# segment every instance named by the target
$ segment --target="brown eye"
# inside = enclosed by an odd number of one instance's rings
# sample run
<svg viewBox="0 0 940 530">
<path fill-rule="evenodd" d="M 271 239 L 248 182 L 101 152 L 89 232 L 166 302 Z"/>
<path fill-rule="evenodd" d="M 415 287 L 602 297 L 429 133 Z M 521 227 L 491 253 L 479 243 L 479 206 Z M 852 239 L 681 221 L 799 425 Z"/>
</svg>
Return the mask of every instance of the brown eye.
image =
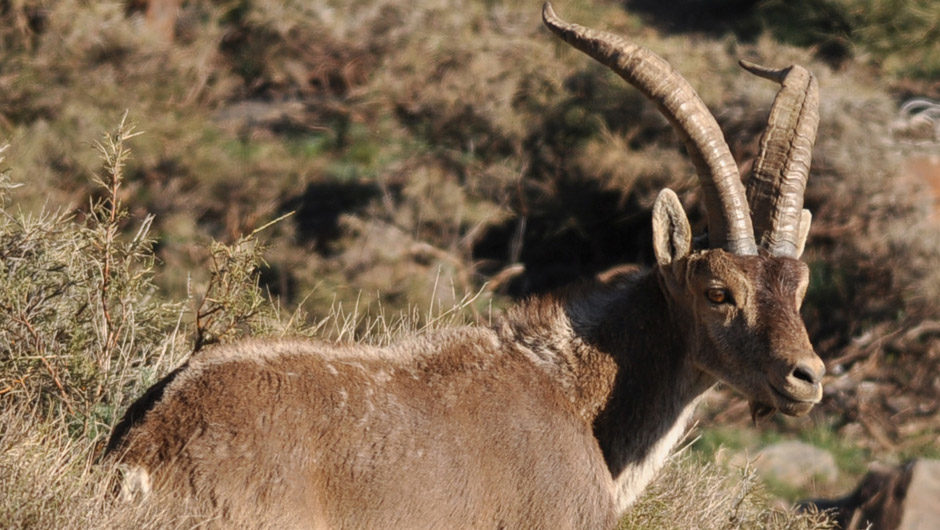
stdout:
<svg viewBox="0 0 940 530">
<path fill-rule="evenodd" d="M 731 296 L 727 289 L 719 288 L 711 288 L 706 291 L 706 296 L 711 303 L 716 304 L 722 304 L 731 302 Z"/>
</svg>

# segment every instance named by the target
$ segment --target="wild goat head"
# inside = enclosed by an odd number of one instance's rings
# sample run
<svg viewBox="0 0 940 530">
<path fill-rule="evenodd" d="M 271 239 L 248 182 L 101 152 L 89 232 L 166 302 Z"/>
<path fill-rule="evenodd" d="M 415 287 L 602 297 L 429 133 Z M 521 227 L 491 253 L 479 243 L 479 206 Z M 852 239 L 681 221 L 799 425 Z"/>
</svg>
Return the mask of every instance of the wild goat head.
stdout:
<svg viewBox="0 0 940 530">
<path fill-rule="evenodd" d="M 564 22 L 556 16 L 550 4 L 545 4 L 542 17 L 547 26 L 570 44 L 603 63 L 655 102 L 682 137 L 698 172 L 706 208 L 708 230 L 706 248 L 695 250 L 687 216 L 675 193 L 665 188 L 659 195 L 653 210 L 653 241 L 659 272 L 670 302 L 692 323 L 691 337 L 687 337 L 694 363 L 703 371 L 732 386 L 749 398 L 754 419 L 778 410 L 791 415 L 805 414 L 821 399 L 824 364 L 814 352 L 799 312 L 808 284 L 808 267 L 798 259 L 803 251 L 811 220 L 810 212 L 801 208 L 818 121 L 818 85 L 813 75 L 798 65 L 776 71 L 742 61 L 741 66 L 753 73 L 781 84 L 760 143 L 760 152 L 745 186 L 718 124 L 692 87 L 664 60 L 647 49 L 611 34 Z"/>
</svg>

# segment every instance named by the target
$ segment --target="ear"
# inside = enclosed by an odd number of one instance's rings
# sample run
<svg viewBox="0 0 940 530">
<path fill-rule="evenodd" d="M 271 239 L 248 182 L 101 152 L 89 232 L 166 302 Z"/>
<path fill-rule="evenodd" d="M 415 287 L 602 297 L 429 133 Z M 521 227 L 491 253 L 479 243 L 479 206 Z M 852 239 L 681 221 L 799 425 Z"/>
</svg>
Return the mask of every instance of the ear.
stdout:
<svg viewBox="0 0 940 530">
<path fill-rule="evenodd" d="M 812 213 L 807 209 L 803 209 L 801 215 L 798 230 L 797 251 L 795 256 L 797 259 L 801 257 L 804 251 L 812 219 Z"/>
<path fill-rule="evenodd" d="M 691 247 L 691 229 L 685 212 L 676 194 L 671 190 L 667 188 L 661 191 L 655 202 L 652 215 L 653 243 L 654 251 L 658 264 L 662 266 L 668 265 L 688 255 Z"/>
</svg>

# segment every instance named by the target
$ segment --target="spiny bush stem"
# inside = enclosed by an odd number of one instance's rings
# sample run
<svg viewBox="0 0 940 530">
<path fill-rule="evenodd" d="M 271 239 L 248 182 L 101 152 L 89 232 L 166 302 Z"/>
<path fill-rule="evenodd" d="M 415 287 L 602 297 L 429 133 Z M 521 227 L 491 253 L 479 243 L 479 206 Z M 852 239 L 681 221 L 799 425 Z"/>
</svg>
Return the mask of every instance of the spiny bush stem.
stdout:
<svg viewBox="0 0 940 530">
<path fill-rule="evenodd" d="M 104 162 L 104 174 L 95 178 L 96 182 L 106 190 L 106 197 L 93 210 L 94 222 L 104 229 L 101 252 L 102 259 L 99 297 L 104 323 L 104 340 L 96 360 L 100 370 L 104 373 L 109 373 L 111 362 L 125 319 L 121 319 L 122 325 L 115 327 L 109 298 L 115 252 L 114 248 L 115 238 L 119 228 L 118 224 L 123 214 L 122 207 L 118 194 L 124 178 L 123 170 L 130 155 L 130 149 L 125 145 L 126 141 L 140 134 L 134 131 L 134 126 L 127 124 L 128 111 L 125 111 L 115 132 L 105 136 L 104 142 L 97 142 L 96 146 Z M 95 399 L 100 398 L 104 388 L 99 384 L 95 391 Z M 122 309 L 127 309 L 122 302 Z"/>
</svg>

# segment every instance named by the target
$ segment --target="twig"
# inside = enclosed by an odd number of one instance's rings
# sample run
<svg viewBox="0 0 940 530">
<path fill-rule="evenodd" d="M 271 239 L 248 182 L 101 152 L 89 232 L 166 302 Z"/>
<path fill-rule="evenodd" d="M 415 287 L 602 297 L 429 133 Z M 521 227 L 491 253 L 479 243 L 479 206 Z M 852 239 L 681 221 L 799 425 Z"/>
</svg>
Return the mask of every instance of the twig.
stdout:
<svg viewBox="0 0 940 530">
<path fill-rule="evenodd" d="M 26 388 L 25 380 L 30 376 L 29 372 L 21 377 L 13 380 L 13 383 L 18 383 L 25 388 Z M 14 384 L 8 384 L 7 386 L 0 390 L 0 395 L 5 394 L 14 390 L 15 388 Z"/>
<path fill-rule="evenodd" d="M 74 409 L 71 404 L 71 401 L 55 369 L 48 361 L 45 354 L 45 345 L 38 333 L 26 317 L 21 317 L 16 320 L 27 328 L 27 330 L 33 338 L 37 349 L 37 354 L 39 358 L 48 371 L 60 393 L 66 406 L 71 414 L 74 414 Z"/>
</svg>

